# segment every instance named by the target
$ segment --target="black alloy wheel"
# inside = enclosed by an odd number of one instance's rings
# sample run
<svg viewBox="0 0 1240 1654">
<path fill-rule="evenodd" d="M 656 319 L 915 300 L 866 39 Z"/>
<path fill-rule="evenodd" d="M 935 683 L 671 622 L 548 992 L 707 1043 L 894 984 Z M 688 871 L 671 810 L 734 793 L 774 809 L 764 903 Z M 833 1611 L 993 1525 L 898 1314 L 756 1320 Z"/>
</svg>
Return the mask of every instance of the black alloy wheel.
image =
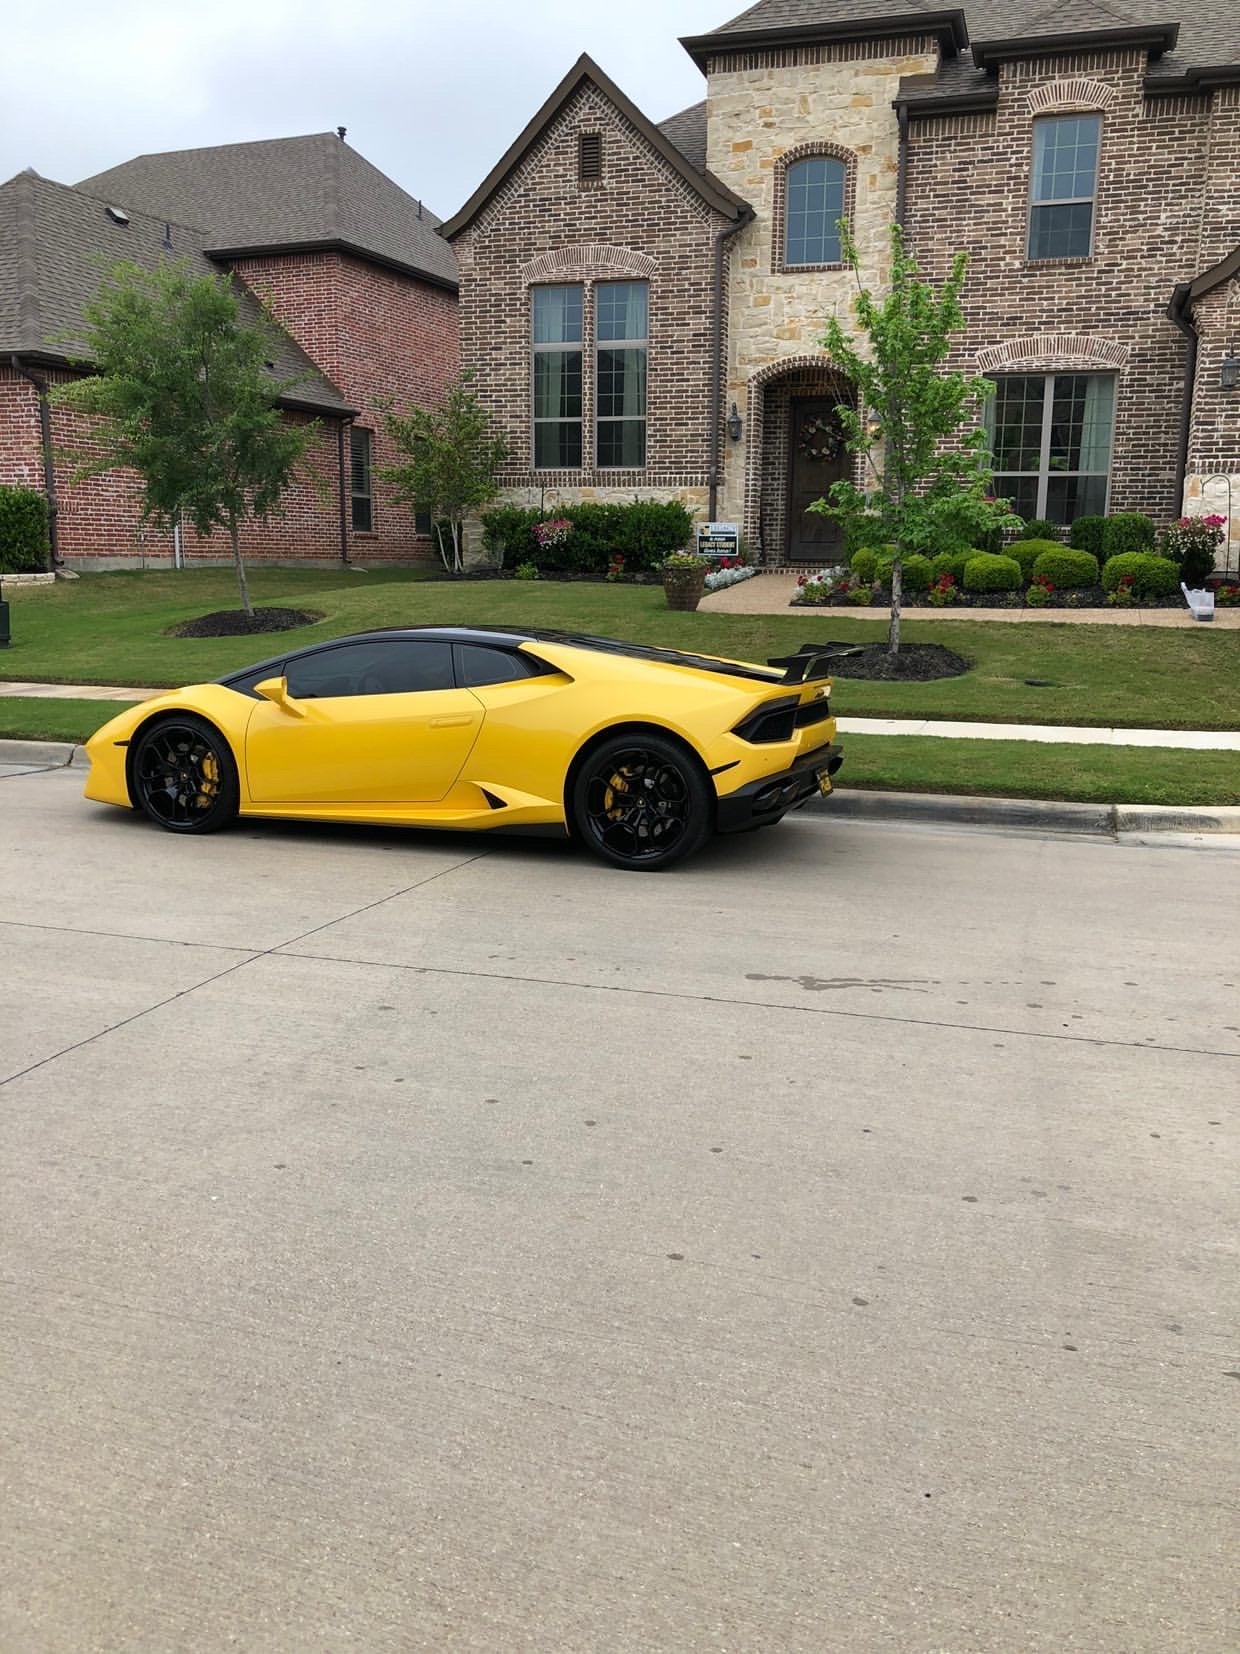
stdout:
<svg viewBox="0 0 1240 1654">
<path fill-rule="evenodd" d="M 702 846 L 713 827 L 713 790 L 699 763 L 676 742 L 652 732 L 648 735 L 615 737 L 591 753 L 579 769 L 574 782 L 571 813 L 574 830 L 596 854 L 616 866 L 633 870 L 654 870 L 670 866 Z"/>
<path fill-rule="evenodd" d="M 130 764 L 130 789 L 132 799 L 153 822 L 170 831 L 180 833 L 205 833 L 219 830 L 235 819 L 240 801 L 236 765 L 225 739 L 211 724 L 188 713 L 161 720 L 147 729 L 136 741 Z"/>
</svg>

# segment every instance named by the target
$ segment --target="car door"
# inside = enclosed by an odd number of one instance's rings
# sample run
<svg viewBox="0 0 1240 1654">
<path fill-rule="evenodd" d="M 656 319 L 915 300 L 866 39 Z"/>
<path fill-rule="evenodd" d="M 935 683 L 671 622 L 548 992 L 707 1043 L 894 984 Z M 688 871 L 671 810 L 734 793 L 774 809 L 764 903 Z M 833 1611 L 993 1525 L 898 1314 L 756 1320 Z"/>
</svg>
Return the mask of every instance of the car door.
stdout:
<svg viewBox="0 0 1240 1654">
<path fill-rule="evenodd" d="M 449 642 L 397 638 L 340 644 L 289 659 L 285 664 L 287 704 L 258 700 L 246 730 L 246 770 L 250 795 L 256 803 L 350 804 L 438 802 L 450 791 L 480 730 L 485 710 L 476 696 L 455 684 Z"/>
</svg>

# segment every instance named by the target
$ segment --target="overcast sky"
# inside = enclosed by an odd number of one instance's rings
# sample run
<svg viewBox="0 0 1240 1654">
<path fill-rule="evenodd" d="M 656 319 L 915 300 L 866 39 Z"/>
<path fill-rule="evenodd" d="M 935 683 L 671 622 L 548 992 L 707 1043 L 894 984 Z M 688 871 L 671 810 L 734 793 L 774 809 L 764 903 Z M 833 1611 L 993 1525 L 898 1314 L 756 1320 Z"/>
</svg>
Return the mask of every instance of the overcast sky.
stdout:
<svg viewBox="0 0 1240 1654">
<path fill-rule="evenodd" d="M 659 120 L 704 96 L 704 79 L 677 42 L 680 35 L 705 32 L 745 9 L 743 0 L 627 0 L 605 5 L 580 0 L 371 0 L 365 6 L 343 0 L 27 0 L 11 8 L 4 30 L 4 87 L 0 102 L 0 182 L 26 167 L 68 184 L 140 153 L 346 128 L 350 144 L 443 218 L 462 204 L 582 51 L 588 52 L 651 118 Z"/>
</svg>

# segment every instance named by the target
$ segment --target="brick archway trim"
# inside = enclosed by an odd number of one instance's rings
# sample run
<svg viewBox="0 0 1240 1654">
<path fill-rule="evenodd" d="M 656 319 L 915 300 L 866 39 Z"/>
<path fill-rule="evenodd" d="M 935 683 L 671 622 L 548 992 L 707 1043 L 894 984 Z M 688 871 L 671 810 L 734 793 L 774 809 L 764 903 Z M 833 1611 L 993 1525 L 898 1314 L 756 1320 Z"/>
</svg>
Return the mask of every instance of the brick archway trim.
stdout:
<svg viewBox="0 0 1240 1654">
<path fill-rule="evenodd" d="M 1113 86 L 1084 78 L 1055 80 L 1036 87 L 1029 92 L 1026 102 L 1029 114 L 1035 116 L 1053 111 L 1071 109 L 1105 110 L 1116 104 L 1118 94 Z"/>
<path fill-rule="evenodd" d="M 750 545 L 756 545 L 760 539 L 765 445 L 765 388 L 785 377 L 808 371 L 837 376 L 842 387 L 848 382 L 837 364 L 825 353 L 801 353 L 781 357 L 754 371 L 746 381 L 745 394 L 746 405 L 745 470 L 742 522 L 742 534 Z M 783 549 L 764 545 L 762 559 L 765 564 L 779 559 Z"/>
<path fill-rule="evenodd" d="M 586 243 L 554 249 L 540 254 L 523 267 L 522 276 L 526 285 L 569 277 L 581 278 L 605 274 L 650 279 L 658 269 L 657 259 L 637 250 L 613 245 Z"/>
<path fill-rule="evenodd" d="M 1019 368 L 1043 369 L 1121 370 L 1127 366 L 1131 348 L 1114 340 L 1094 336 L 1063 333 L 1028 336 L 985 347 L 976 354 L 976 368 L 982 374 Z"/>
<path fill-rule="evenodd" d="M 831 141 L 809 140 L 792 146 L 777 157 L 775 166 L 772 213 L 771 271 L 794 273 L 843 268 L 840 263 L 788 266 L 785 261 L 785 236 L 787 205 L 787 180 L 789 169 L 800 161 L 816 157 L 827 157 L 840 161 L 844 167 L 844 196 L 841 216 L 851 232 L 855 219 L 857 156 L 855 151 Z"/>
</svg>

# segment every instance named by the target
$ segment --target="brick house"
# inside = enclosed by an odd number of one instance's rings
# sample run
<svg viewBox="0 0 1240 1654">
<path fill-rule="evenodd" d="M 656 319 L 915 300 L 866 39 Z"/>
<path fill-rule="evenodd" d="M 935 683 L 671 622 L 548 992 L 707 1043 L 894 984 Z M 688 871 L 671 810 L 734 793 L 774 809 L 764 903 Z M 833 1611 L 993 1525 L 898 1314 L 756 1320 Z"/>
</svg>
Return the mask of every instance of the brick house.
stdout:
<svg viewBox="0 0 1240 1654">
<path fill-rule="evenodd" d="M 455 258 L 437 232 L 438 220 L 333 133 L 142 156 L 69 187 L 26 172 L 0 186 L 0 480 L 49 490 L 58 558 L 81 567 L 168 563 L 178 551 L 190 560 L 224 560 L 227 546 L 186 533 L 179 540 L 140 523 L 135 477 L 119 471 L 74 484 L 63 453 L 89 445 L 89 421 L 48 404 L 46 387 L 72 374 L 85 306 L 108 265 L 122 259 L 147 267 L 182 259 L 195 271 L 231 271 L 248 321 L 266 305 L 285 330 L 271 365 L 274 376 L 299 381 L 282 403 L 288 418 L 320 422 L 307 477 L 292 488 L 278 518 L 246 527 L 242 549 L 257 559 L 314 563 L 333 560 L 407 561 L 432 555 L 427 528 L 394 502 L 376 470 L 391 460 L 375 399 L 390 398 L 399 406 L 435 403 L 458 370 Z"/>
<path fill-rule="evenodd" d="M 1064 522 L 1103 510 L 1139 510 L 1163 523 L 1186 506 L 1240 517 L 1240 400 L 1231 353 L 1240 325 L 1240 10 L 1232 0 L 1201 0 L 1177 23 L 1147 1 L 978 0 L 958 10 L 910 0 L 763 0 L 719 30 L 681 42 L 706 77 L 706 100 L 655 126 L 588 58 L 581 58 L 473 196 L 443 228 L 460 261 L 462 354 L 521 461 L 503 481 L 514 500 L 683 494 L 699 515 L 737 520 L 766 563 L 820 560 L 834 551 L 832 526 L 803 512 L 852 461 L 838 451 L 831 410 L 851 395 L 818 344 L 827 315 L 851 315 L 852 276 L 841 266 L 837 220 L 847 219 L 871 286 L 883 284 L 888 225 L 900 221 L 925 271 L 938 277 L 958 247 L 971 254 L 967 326 L 953 364 L 991 378 L 996 473 L 1021 512 Z"/>
</svg>

